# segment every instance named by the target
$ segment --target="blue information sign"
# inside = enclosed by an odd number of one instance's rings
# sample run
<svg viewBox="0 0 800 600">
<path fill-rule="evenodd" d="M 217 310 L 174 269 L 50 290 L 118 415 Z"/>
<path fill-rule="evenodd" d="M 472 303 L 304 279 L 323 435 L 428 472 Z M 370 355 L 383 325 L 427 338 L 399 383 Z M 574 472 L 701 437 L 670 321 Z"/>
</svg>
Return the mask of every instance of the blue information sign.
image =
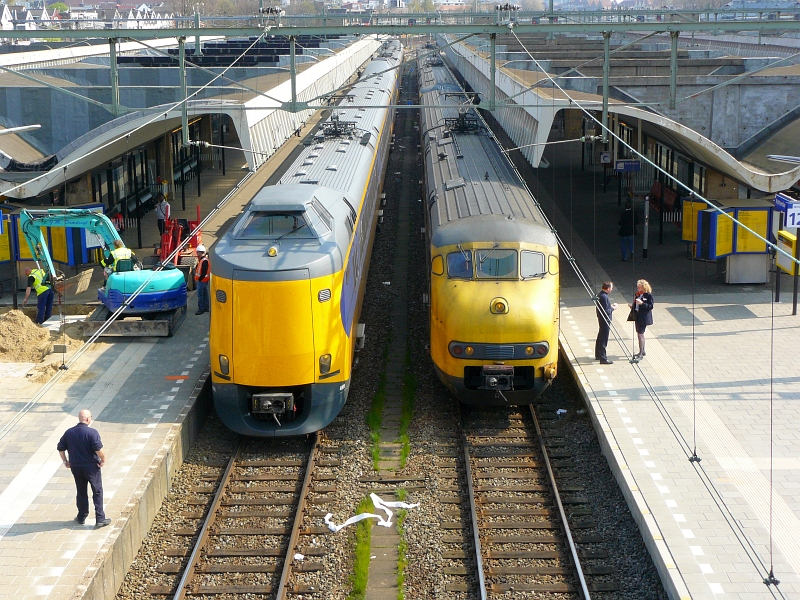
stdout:
<svg viewBox="0 0 800 600">
<path fill-rule="evenodd" d="M 775 197 L 775 204 L 776 210 L 785 214 L 785 225 L 788 227 L 796 227 L 800 226 L 800 202 L 788 196 L 778 192 Z"/>
<path fill-rule="evenodd" d="M 0 211 L 0 235 L 3 235 L 4 233 L 4 220 L 2 211 Z"/>
<path fill-rule="evenodd" d="M 615 170 L 619 172 L 640 172 L 640 161 L 633 159 L 623 159 L 621 160 L 615 160 Z"/>
</svg>

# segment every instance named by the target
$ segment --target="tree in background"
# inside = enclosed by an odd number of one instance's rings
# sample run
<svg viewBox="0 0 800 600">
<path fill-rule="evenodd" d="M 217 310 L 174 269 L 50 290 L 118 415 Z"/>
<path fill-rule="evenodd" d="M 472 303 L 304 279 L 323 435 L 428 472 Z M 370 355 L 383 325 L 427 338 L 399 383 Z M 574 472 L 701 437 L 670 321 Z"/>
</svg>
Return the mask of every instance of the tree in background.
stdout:
<svg viewBox="0 0 800 600">
<path fill-rule="evenodd" d="M 437 9 L 433 0 L 410 0 L 407 5 L 410 12 L 433 12 Z"/>
<path fill-rule="evenodd" d="M 47 6 L 51 13 L 56 12 L 62 15 L 67 15 L 70 11 L 70 7 L 63 2 L 59 1 Z"/>
</svg>

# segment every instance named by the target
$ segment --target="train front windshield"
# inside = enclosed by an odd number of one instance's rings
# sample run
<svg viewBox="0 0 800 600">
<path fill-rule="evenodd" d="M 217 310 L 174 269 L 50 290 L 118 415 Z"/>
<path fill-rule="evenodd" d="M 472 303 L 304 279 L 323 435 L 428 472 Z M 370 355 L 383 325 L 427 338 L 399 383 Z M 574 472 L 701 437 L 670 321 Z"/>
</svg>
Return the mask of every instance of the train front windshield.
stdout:
<svg viewBox="0 0 800 600">
<path fill-rule="evenodd" d="M 277 212 L 253 211 L 247 218 L 238 231 L 236 237 L 240 239 L 277 239 L 285 236 L 315 238 L 314 231 L 309 227 L 303 212 Z"/>
<path fill-rule="evenodd" d="M 503 249 L 495 247 L 490 249 L 479 249 L 474 251 L 460 249 L 447 255 L 447 273 L 450 278 L 463 279 L 520 279 L 524 280 L 543 277 L 547 273 L 545 256 L 542 252 L 524 251 L 519 252 L 514 249 Z"/>
</svg>

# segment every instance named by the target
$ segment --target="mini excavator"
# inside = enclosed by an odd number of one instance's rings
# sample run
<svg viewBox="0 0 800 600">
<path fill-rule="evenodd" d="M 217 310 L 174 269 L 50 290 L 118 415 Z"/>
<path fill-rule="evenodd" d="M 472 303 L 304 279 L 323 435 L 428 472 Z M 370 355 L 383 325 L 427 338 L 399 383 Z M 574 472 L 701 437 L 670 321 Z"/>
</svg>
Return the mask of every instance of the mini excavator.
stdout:
<svg viewBox="0 0 800 600">
<path fill-rule="evenodd" d="M 171 263 L 161 265 L 162 270 L 145 270 L 130 260 L 118 260 L 115 271 L 109 274 L 104 288 L 98 289 L 98 299 L 104 305 L 90 316 L 88 321 L 101 325 L 121 306 L 127 306 L 120 317 L 141 317 L 136 322 L 119 322 L 119 326 L 107 329 L 105 335 L 172 335 L 185 317 L 187 302 L 187 288 L 184 274 Z M 89 209 L 59 209 L 33 210 L 23 209 L 20 216 L 20 227 L 36 263 L 50 274 L 51 281 L 57 282 L 62 278 L 54 267 L 42 227 L 65 227 L 82 229 L 97 238 L 105 256 L 109 256 L 114 247 L 114 242 L 121 239 L 110 219 L 103 214 Z M 133 298 L 133 293 L 140 288 L 140 293 Z"/>
</svg>

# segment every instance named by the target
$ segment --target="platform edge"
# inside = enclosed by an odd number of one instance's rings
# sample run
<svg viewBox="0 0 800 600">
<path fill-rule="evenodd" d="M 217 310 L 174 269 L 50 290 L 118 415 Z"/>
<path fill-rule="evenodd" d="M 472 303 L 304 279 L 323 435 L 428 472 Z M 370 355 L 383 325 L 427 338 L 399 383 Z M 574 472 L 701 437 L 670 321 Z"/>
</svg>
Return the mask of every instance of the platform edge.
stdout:
<svg viewBox="0 0 800 600">
<path fill-rule="evenodd" d="M 581 366 L 577 361 L 563 335 L 559 334 L 560 351 L 577 385 L 579 391 L 586 405 L 602 451 L 613 474 L 619 485 L 629 509 L 639 529 L 646 547 L 656 567 L 665 590 L 671 600 L 688 600 L 691 596 L 651 513 L 631 474 L 624 457 L 615 444 L 606 437 L 608 427 L 594 395 L 590 396 L 586 383 L 586 379 Z"/>
<path fill-rule="evenodd" d="M 212 409 L 211 398 L 210 369 L 206 368 L 198 379 L 192 392 L 159 451 L 153 459 L 149 468 L 123 512 L 114 522 L 114 530 L 98 553 L 96 560 L 85 574 L 73 597 L 77 600 L 113 600 L 120 588 L 128 571 L 164 500 L 171 489 L 171 484 L 193 444 L 206 417 Z"/>
</svg>

